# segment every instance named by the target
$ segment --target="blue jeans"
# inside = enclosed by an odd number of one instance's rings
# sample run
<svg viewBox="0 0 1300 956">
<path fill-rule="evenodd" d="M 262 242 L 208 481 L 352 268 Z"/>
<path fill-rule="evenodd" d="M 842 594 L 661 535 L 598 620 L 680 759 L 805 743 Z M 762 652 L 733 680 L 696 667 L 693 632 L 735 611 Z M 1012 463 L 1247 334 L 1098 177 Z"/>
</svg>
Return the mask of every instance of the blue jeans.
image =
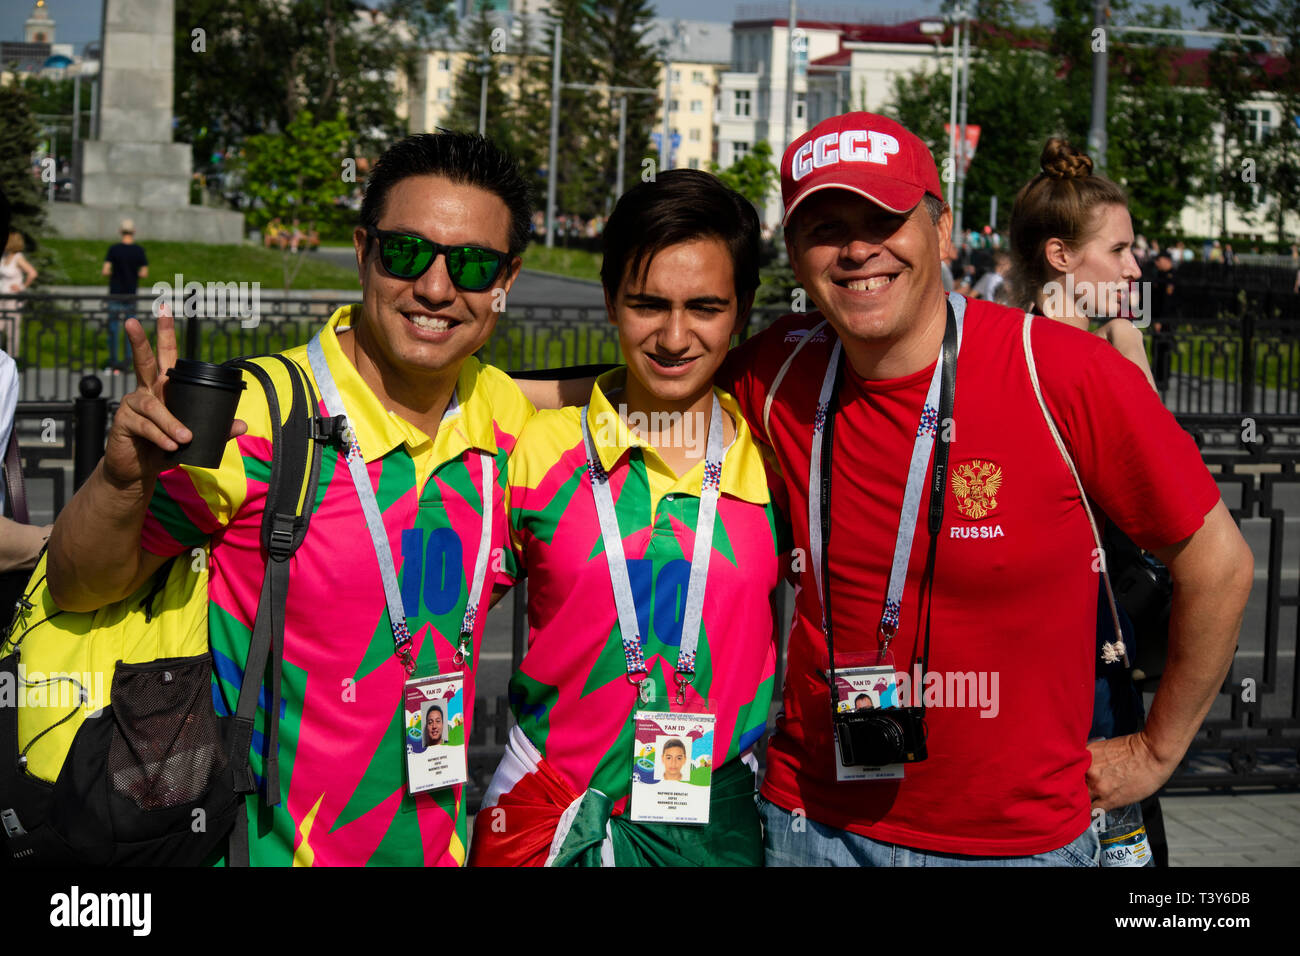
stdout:
<svg viewBox="0 0 1300 956">
<path fill-rule="evenodd" d="M 759 813 L 765 827 L 765 866 L 943 867 L 1094 867 L 1099 865 L 1100 845 L 1098 836 L 1090 825 L 1076 840 L 1059 849 L 1031 856 L 972 856 L 926 851 L 885 843 L 851 832 L 837 829 L 794 814 L 758 796 Z"/>
<path fill-rule="evenodd" d="M 130 301 L 122 300 L 108 300 L 109 367 L 118 367 L 119 361 L 124 362 L 127 358 L 126 351 L 121 344 L 124 320 L 135 316 L 135 302 L 133 297 Z"/>
</svg>

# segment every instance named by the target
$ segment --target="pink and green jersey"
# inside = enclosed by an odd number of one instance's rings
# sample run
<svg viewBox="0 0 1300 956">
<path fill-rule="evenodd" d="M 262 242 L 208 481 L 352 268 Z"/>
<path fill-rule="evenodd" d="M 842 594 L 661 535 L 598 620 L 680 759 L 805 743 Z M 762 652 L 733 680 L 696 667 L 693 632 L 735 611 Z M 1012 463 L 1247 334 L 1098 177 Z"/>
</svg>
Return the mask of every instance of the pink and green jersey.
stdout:
<svg viewBox="0 0 1300 956">
<path fill-rule="evenodd" d="M 511 706 L 520 729 L 545 760 L 578 794 L 592 787 L 617 801 L 618 813 L 630 792 L 636 687 L 629 682 L 622 638 L 584 450 L 579 407 L 539 412 L 525 428 L 508 465 L 512 543 L 528 574 L 529 642 L 510 687 Z M 707 700 L 716 716 L 714 762 L 719 766 L 747 752 L 764 734 L 773 690 L 776 645 L 771 593 L 778 583 L 784 539 L 768 490 L 764 459 L 731 395 L 716 389 L 721 405 L 736 424 L 736 437 L 725 454 L 694 679 L 679 710 L 703 709 Z M 678 478 L 654 448 L 632 435 L 603 392 L 621 383 L 627 371 L 619 368 L 601 377 L 594 386 L 588 415 L 592 438 L 610 482 L 643 639 L 645 660 L 662 702 L 674 680 L 705 462 Z"/>
<path fill-rule="evenodd" d="M 466 857 L 466 815 L 460 786 L 412 796 L 406 790 L 402 709 L 403 665 L 396 659 L 379 567 L 348 467 L 337 447 L 325 448 L 308 536 L 293 557 L 287 607 L 279 737 L 280 805 L 271 810 L 258 801 L 249 816 L 252 865 L 461 865 Z M 492 587 L 513 581 L 506 508 L 506 460 L 533 408 L 506 374 L 467 358 L 457 381 L 458 408 L 431 437 L 384 407 L 340 349 L 338 333 L 350 325 L 356 306 L 338 309 L 322 334 L 322 346 L 365 458 L 397 569 L 419 677 L 460 669 L 452 662 L 477 554 L 483 509 L 479 449 L 494 456 L 493 549 L 474 632 L 475 655 L 466 664 L 465 700 L 473 700 L 477 653 Z M 249 431 L 228 445 L 219 469 L 178 467 L 159 476 L 141 541 L 150 552 L 169 556 L 209 545 L 210 642 L 214 661 L 213 698 L 219 714 L 234 712 L 265 570 L 259 535 L 271 464 L 270 419 L 264 391 L 250 380 L 237 411 Z M 265 714 L 259 706 L 251 765 L 259 777 L 265 760 Z M 311 375 L 305 345 L 285 353 Z M 271 374 L 287 381 L 286 373 L 270 365 Z"/>
</svg>

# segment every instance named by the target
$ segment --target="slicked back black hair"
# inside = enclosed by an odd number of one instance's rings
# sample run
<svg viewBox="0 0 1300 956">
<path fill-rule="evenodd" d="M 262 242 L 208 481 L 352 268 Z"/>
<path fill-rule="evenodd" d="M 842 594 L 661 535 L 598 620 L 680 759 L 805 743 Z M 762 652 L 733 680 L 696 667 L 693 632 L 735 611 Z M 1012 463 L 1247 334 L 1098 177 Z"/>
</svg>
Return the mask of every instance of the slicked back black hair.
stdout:
<svg viewBox="0 0 1300 956">
<path fill-rule="evenodd" d="M 363 227 L 379 225 L 388 191 L 401 180 L 418 175 L 440 175 L 457 184 L 477 186 L 494 194 L 505 203 L 510 213 L 511 223 L 508 251 L 513 255 L 521 254 L 529 242 L 530 223 L 533 207 L 531 188 L 510 157 L 487 139 L 476 134 L 447 131 L 411 135 L 390 146 L 381 156 L 368 178 L 360 214 L 360 222 Z"/>
<path fill-rule="evenodd" d="M 760 224 L 753 204 L 708 173 L 690 169 L 675 169 L 659 173 L 655 180 L 634 185 L 619 199 L 602 235 L 601 281 L 611 301 L 615 300 L 624 275 L 639 276 L 656 254 L 673 245 L 694 240 L 715 238 L 725 242 L 732 256 L 737 301 L 743 300 L 759 286 Z"/>
</svg>

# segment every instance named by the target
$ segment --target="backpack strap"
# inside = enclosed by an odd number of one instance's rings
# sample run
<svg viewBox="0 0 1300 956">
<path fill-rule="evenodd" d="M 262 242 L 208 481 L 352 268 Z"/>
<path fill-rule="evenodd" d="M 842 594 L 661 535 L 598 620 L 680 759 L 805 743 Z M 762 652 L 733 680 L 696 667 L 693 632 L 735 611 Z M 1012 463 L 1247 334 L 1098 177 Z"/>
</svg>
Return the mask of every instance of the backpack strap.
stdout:
<svg viewBox="0 0 1300 956">
<path fill-rule="evenodd" d="M 313 385 L 300 365 L 280 354 L 266 357 L 281 363 L 289 377 L 289 416 L 281 417 L 281 398 L 267 369 L 245 358 L 227 363 L 248 372 L 260 383 L 266 394 L 272 431 L 272 461 L 261 535 L 268 559 L 235 715 L 234 751 L 232 757 L 237 792 L 252 795 L 258 790 L 249 764 L 257 704 L 269 662 L 271 671 L 265 707 L 267 718 L 266 754 L 263 768 L 264 800 L 269 807 L 279 804 L 278 735 L 286 605 L 290 573 L 289 560 L 305 538 L 314 504 L 322 454 L 320 444 L 333 438 L 332 421 L 323 427 L 316 414 L 317 400 Z M 247 866 L 249 861 L 248 808 L 237 815 L 227 860 L 230 866 Z"/>
<path fill-rule="evenodd" d="M 1087 495 L 1076 466 L 1068 451 L 1046 404 L 1037 372 L 1031 340 L 1031 328 L 1034 317 L 1032 313 L 1026 312 L 1023 317 L 1022 332 L 1022 344 L 1032 387 L 1045 422 L 1061 456 L 1074 481 L 1096 545 L 1096 555 L 1101 561 L 1100 570 L 1116 636 L 1115 643 L 1105 642 L 1104 653 L 1108 663 L 1122 658 L 1125 667 L 1131 666 L 1123 642 L 1123 633 L 1107 567 L 1102 541 Z"/>
<path fill-rule="evenodd" d="M 20 524 L 30 524 L 24 478 L 21 467 L 21 459 L 16 423 L 11 430 L 6 449 L 4 451 L 3 470 L 9 508 L 14 521 Z"/>
</svg>

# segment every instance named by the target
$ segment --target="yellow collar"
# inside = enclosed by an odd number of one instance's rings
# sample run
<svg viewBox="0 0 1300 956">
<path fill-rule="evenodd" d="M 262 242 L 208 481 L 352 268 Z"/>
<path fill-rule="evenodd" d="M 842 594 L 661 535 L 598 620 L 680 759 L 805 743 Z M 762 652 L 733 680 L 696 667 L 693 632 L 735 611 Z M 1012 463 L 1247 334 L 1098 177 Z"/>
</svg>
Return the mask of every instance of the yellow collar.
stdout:
<svg viewBox="0 0 1300 956">
<path fill-rule="evenodd" d="M 435 462 L 452 460 L 469 448 L 481 449 L 495 455 L 498 451 L 493 423 L 493 406 L 481 364 L 473 355 L 467 358 L 460 369 L 456 386 L 457 408 L 443 418 L 436 435 L 432 438 L 397 414 L 389 411 L 362 378 L 357 369 L 342 352 L 337 332 L 351 327 L 361 314 L 361 305 L 349 305 L 338 308 L 321 332 L 322 350 L 343 400 L 366 462 L 375 461 L 403 443 L 413 454 L 432 443 Z"/>
<path fill-rule="evenodd" d="M 621 416 L 605 395 L 605 390 L 624 384 L 628 370 L 623 366 L 599 376 L 593 386 L 588 412 L 588 425 L 598 457 L 607 473 L 612 473 L 632 447 L 640 447 L 645 458 L 657 460 L 665 472 L 670 472 L 657 449 L 631 432 Z M 724 412 L 730 415 L 736 427 L 735 439 L 725 452 L 720 493 L 764 506 L 770 499 L 762 455 L 735 399 L 724 390 L 714 385 L 713 390 Z M 703 460 L 673 483 L 672 489 L 698 495 L 702 486 Z"/>
</svg>

